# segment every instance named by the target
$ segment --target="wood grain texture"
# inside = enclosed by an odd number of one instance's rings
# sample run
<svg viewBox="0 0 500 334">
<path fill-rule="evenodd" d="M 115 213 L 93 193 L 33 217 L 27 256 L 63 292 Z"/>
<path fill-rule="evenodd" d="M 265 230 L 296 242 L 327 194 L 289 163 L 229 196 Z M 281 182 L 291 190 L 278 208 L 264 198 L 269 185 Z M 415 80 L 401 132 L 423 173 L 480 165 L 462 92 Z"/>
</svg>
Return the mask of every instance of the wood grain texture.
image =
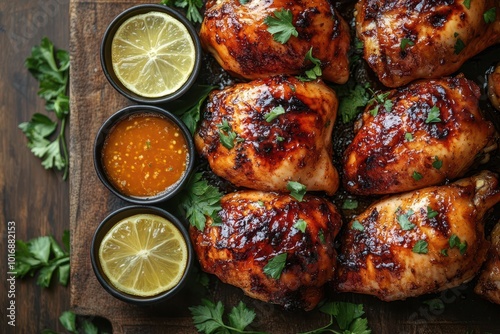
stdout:
<svg viewBox="0 0 500 334">
<path fill-rule="evenodd" d="M 37 96 L 38 83 L 24 67 L 24 61 L 31 53 L 31 47 L 40 44 L 42 37 L 46 36 L 59 48 L 67 50 L 69 45 L 68 13 L 69 1 L 59 0 L 51 0 L 42 2 L 26 0 L 17 1 L 0 1 L 0 41 L 2 50 L 0 54 L 0 131 L 1 135 L 0 158 L 1 163 L 0 182 L 0 210 L 2 218 L 0 227 L 1 247 L 0 276 L 3 282 L 0 294 L 0 333 L 37 333 L 47 328 L 62 331 L 58 318 L 61 313 L 69 309 L 69 288 L 63 287 L 54 282 L 48 290 L 35 285 L 36 278 L 27 278 L 16 281 L 16 328 L 7 325 L 6 310 L 9 300 L 5 289 L 7 274 L 7 222 L 12 221 L 16 223 L 16 239 L 25 241 L 43 235 L 52 235 L 59 241 L 64 230 L 69 228 L 69 183 L 62 180 L 62 174 L 45 170 L 41 165 L 41 161 L 30 152 L 26 145 L 27 141 L 17 124 L 30 120 L 34 112 L 43 113 L 55 120 L 55 114 L 45 112 L 44 101 Z"/>
<path fill-rule="evenodd" d="M 113 113 L 131 103 L 116 92 L 105 78 L 100 66 L 99 51 L 100 43 L 106 27 L 117 14 L 129 7 L 147 1 L 82 1 L 72 0 L 70 6 L 71 97 L 71 137 L 70 220 L 72 237 L 71 278 L 71 308 L 79 314 L 105 317 L 111 321 L 114 333 L 195 333 L 187 307 L 196 302 L 197 296 L 189 291 L 184 291 L 174 299 L 162 305 L 143 308 L 128 305 L 113 298 L 100 286 L 92 271 L 89 256 L 92 235 L 101 220 L 114 210 L 127 205 L 110 194 L 99 181 L 95 173 L 92 160 L 92 148 L 95 135 L 102 122 Z M 412 333 L 464 333 L 468 330 L 500 332 L 499 306 L 491 304 L 474 295 L 468 287 L 461 287 L 435 295 L 412 299 L 405 302 L 384 303 L 368 296 L 346 294 L 332 297 L 335 299 L 363 303 L 371 326 L 375 334 Z M 209 295 L 215 299 L 223 301 L 227 308 L 242 300 L 257 312 L 255 327 L 273 334 L 295 333 L 312 329 L 327 323 L 329 318 L 317 312 L 287 312 L 276 306 L 264 303 L 245 297 L 242 291 L 215 281 Z M 422 302 L 432 298 L 440 298 L 445 304 L 445 310 L 432 311 Z M 168 209 L 168 203 L 162 206 Z"/>
</svg>

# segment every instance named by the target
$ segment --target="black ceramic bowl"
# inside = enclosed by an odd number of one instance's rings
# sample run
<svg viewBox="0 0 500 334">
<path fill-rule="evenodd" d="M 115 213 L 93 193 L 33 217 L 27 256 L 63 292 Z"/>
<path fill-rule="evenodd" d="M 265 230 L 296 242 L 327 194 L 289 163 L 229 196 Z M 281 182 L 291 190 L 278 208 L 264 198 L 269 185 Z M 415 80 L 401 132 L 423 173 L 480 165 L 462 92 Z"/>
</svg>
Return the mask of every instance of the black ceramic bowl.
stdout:
<svg viewBox="0 0 500 334">
<path fill-rule="evenodd" d="M 99 282 L 106 291 L 116 298 L 125 302 L 137 305 L 142 305 L 144 306 L 159 303 L 168 300 L 180 291 L 183 287 L 188 279 L 191 270 L 193 266 L 193 260 L 194 254 L 188 233 L 182 222 L 173 215 L 162 209 L 150 206 L 129 206 L 120 209 L 107 216 L 100 224 L 94 234 L 92 241 L 90 252 L 91 261 L 93 270 Z M 102 241 L 107 232 L 116 224 L 121 220 L 137 214 L 152 214 L 160 216 L 170 221 L 181 233 L 187 246 L 188 253 L 188 257 L 186 269 L 179 283 L 172 289 L 151 297 L 141 297 L 128 294 L 116 289 L 108 280 L 101 267 L 99 259 L 99 248 Z"/>
<path fill-rule="evenodd" d="M 198 34 L 192 24 L 179 12 L 164 5 L 149 4 L 145 4 L 132 7 L 119 14 L 110 24 L 106 30 L 101 45 L 100 56 L 102 69 L 106 77 L 112 86 L 120 93 L 129 99 L 139 103 L 154 104 L 166 103 L 172 101 L 186 93 L 196 80 L 200 70 L 201 64 L 202 50 Z M 195 64 L 190 76 L 186 82 L 178 90 L 171 94 L 159 97 L 147 97 L 141 96 L 133 92 L 124 86 L 117 77 L 113 69 L 112 62 L 111 46 L 113 38 L 118 29 L 125 21 L 134 16 L 147 13 L 152 11 L 165 13 L 181 22 L 187 29 L 194 43 L 196 53 Z"/>
<path fill-rule="evenodd" d="M 101 182 L 116 196 L 126 201 L 136 204 L 152 204 L 162 202 L 171 198 L 181 190 L 188 180 L 195 167 L 195 150 L 192 136 L 183 122 L 171 113 L 159 107 L 147 105 L 136 105 L 126 107 L 120 110 L 107 119 L 98 131 L 95 139 L 93 155 L 95 170 Z M 108 177 L 103 164 L 102 153 L 106 138 L 116 124 L 125 119 L 142 114 L 147 114 L 158 115 L 172 121 L 179 129 L 186 142 L 188 159 L 185 170 L 176 183 L 157 195 L 145 197 L 125 195 L 116 187 L 115 187 Z"/>
</svg>

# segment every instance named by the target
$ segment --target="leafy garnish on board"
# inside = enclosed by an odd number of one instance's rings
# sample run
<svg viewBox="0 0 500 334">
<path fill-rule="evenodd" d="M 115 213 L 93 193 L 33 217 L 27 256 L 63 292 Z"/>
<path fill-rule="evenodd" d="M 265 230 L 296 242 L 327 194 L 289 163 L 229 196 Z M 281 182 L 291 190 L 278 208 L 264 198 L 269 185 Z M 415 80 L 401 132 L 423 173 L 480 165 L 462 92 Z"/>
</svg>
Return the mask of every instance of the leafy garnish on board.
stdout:
<svg viewBox="0 0 500 334">
<path fill-rule="evenodd" d="M 347 302 L 327 302 L 318 309 L 322 312 L 330 316 L 330 321 L 327 325 L 317 329 L 299 334 L 319 334 L 323 333 L 346 334 L 370 334 L 371 330 L 368 326 L 368 320 L 361 317 L 364 315 L 363 304 L 355 304 Z M 334 329 L 334 318 L 340 330 L 340 331 Z"/>
<path fill-rule="evenodd" d="M 62 238 L 64 248 L 60 246 L 52 236 L 43 236 L 32 239 L 27 242 L 20 240 L 16 240 L 16 253 L 15 251 L 16 264 L 15 269 L 16 277 L 22 278 L 27 275 L 32 276 L 38 273 L 36 284 L 46 288 L 49 287 L 54 271 L 57 269 L 59 283 L 65 286 L 68 282 L 70 266 L 69 241 L 69 232 L 65 231 Z"/>
<path fill-rule="evenodd" d="M 34 114 L 30 121 L 19 124 L 19 127 L 27 137 L 28 141 L 27 146 L 30 148 L 34 155 L 42 159 L 42 166 L 46 169 L 54 168 L 58 170 L 64 170 L 63 179 L 67 178 L 69 170 L 69 156 L 65 136 L 65 128 L 69 113 L 69 99 L 66 93 L 68 88 L 69 68 L 69 52 L 62 50 L 55 51 L 53 43 L 48 38 L 43 38 L 40 45 L 32 48 L 31 56 L 26 59 L 25 66 L 29 71 L 39 82 L 39 88 L 38 95 L 46 101 L 45 107 L 47 111 L 53 111 L 59 122 L 54 122 L 48 117 L 39 113 Z M 54 140 L 50 141 L 50 137 L 55 131 L 59 125 L 59 134 Z"/>
<path fill-rule="evenodd" d="M 201 23 L 203 19 L 200 11 L 203 6 L 203 0 L 161 0 L 160 4 L 165 5 L 169 7 L 176 7 L 180 8 L 185 9 L 187 19 L 194 23 Z"/>
<path fill-rule="evenodd" d="M 267 334 L 263 332 L 251 331 L 245 329 L 255 320 L 256 315 L 254 311 L 249 309 L 241 300 L 237 306 L 233 307 L 227 316 L 227 323 L 224 318 L 224 305 L 219 301 L 215 303 L 204 298 L 201 305 L 195 306 L 189 308 L 196 329 L 201 333 L 209 334 L 216 333 L 226 333 L 230 334 L 235 333 L 258 334 Z"/>
<path fill-rule="evenodd" d="M 217 214 L 222 208 L 220 204 L 220 200 L 222 196 L 218 188 L 211 185 L 205 180 L 202 177 L 202 173 L 195 173 L 184 189 L 183 194 L 180 200 L 181 206 L 185 211 L 185 214 L 191 225 L 202 231 L 204 230 L 206 222 L 206 215 L 212 219 L 214 225 L 220 224 L 220 218 Z"/>
</svg>

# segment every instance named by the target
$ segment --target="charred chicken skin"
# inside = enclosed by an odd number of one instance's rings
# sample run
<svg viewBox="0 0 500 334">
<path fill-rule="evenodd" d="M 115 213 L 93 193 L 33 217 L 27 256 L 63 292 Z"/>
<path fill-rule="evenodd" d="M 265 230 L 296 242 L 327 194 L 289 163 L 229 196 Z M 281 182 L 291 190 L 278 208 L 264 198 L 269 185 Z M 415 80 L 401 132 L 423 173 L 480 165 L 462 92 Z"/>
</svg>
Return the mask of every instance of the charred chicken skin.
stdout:
<svg viewBox="0 0 500 334">
<path fill-rule="evenodd" d="M 445 78 L 433 80 L 422 80 L 379 96 L 380 101 L 369 104 L 362 116 L 355 126 L 355 137 L 344 153 L 344 182 L 346 189 L 352 193 L 360 195 L 388 194 L 403 192 L 441 183 L 446 180 L 455 179 L 462 176 L 474 162 L 476 156 L 490 146 L 495 147 L 495 130 L 492 123 L 484 119 L 479 108 L 480 91 L 476 84 L 459 75 L 454 78 Z"/>
<path fill-rule="evenodd" d="M 486 298 L 493 303 L 500 304 L 500 222 L 498 222 L 491 233 L 491 245 L 486 262 L 485 263 L 477 284 L 474 291 Z"/>
<path fill-rule="evenodd" d="M 398 87 L 420 78 L 436 78 L 454 73 L 465 61 L 493 44 L 500 42 L 500 2 L 496 0 L 467 1 L 457 0 L 396 0 L 360 0 L 356 6 L 356 25 L 357 35 L 364 44 L 364 57 L 383 84 L 389 87 Z"/>
<path fill-rule="evenodd" d="M 350 39 L 348 26 L 328 0 L 299 0 L 293 1 L 277 0 L 271 1 L 251 0 L 243 4 L 238 0 L 209 0 L 206 4 L 205 16 L 200 30 L 200 36 L 203 48 L 213 55 L 220 65 L 232 75 L 250 80 L 278 75 L 297 75 L 312 67 L 312 62 L 306 59 L 306 55 L 312 47 L 312 56 L 320 60 L 324 79 L 332 82 L 343 83 L 347 81 L 349 74 L 348 54 Z M 297 36 L 293 36 L 283 44 L 275 39 L 275 35 L 268 31 L 269 26 L 265 21 L 274 18 L 285 11 L 290 11 L 292 15 L 292 24 L 297 32 Z"/>
<path fill-rule="evenodd" d="M 280 76 L 235 85 L 213 93 L 209 96 L 204 118 L 195 136 L 195 144 L 199 153 L 208 160 L 211 168 L 215 173 L 237 186 L 266 191 L 286 191 L 289 180 L 304 183 L 309 191 L 324 191 L 331 195 L 337 190 L 339 182 L 338 174 L 332 162 L 332 148 L 331 135 L 336 116 L 338 102 L 334 91 L 320 81 L 303 82 L 293 77 L 284 77 Z"/>
<path fill-rule="evenodd" d="M 440 291 L 459 285 L 472 279 L 478 271 L 486 256 L 488 244 L 484 236 L 484 227 L 482 222 L 485 212 L 500 201 L 500 188 L 496 174 L 485 171 L 475 176 L 461 180 L 449 185 L 431 187 L 383 199 L 375 203 L 352 221 L 347 227 L 343 236 L 336 284 L 338 292 L 353 292 L 373 295 L 385 301 L 402 300 L 407 298 Z"/>
<path fill-rule="evenodd" d="M 334 248 L 334 240 L 341 227 L 341 218 L 334 205 L 324 199 L 307 195 L 300 202 L 289 195 L 256 191 L 242 191 L 225 195 L 221 201 L 222 210 L 218 213 L 223 223 L 215 225 L 209 217 L 203 232 L 191 226 L 190 235 L 199 261 L 203 270 L 216 276 L 224 282 L 240 288 L 249 296 L 267 302 L 278 304 L 288 308 L 313 309 L 323 297 L 325 283 L 332 279 L 336 265 L 336 252 Z M 269 265 L 278 255 L 283 257 L 283 269 L 272 275 L 269 271 Z M 301 228 L 296 224 L 303 224 Z"/>
</svg>

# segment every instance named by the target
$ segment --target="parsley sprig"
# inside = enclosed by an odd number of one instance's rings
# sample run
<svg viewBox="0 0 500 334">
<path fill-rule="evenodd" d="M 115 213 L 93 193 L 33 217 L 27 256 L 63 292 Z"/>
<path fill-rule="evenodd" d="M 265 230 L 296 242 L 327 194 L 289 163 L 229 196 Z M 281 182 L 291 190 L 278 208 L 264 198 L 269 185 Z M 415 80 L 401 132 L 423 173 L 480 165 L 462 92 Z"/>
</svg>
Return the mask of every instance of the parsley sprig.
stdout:
<svg viewBox="0 0 500 334">
<path fill-rule="evenodd" d="M 256 314 L 252 309 L 249 309 L 241 300 L 237 306 L 233 307 L 227 316 L 227 323 L 224 319 L 224 305 L 219 301 L 215 303 L 204 298 L 201 305 L 195 306 L 189 308 L 196 329 L 201 333 L 209 334 L 216 333 L 226 333 L 231 334 L 235 333 L 256 334 L 265 334 L 267 333 L 247 330 L 245 329 L 255 320 Z"/>
<path fill-rule="evenodd" d="M 273 39 L 279 43 L 284 44 L 293 36 L 298 37 L 298 32 L 293 24 L 293 15 L 291 11 L 287 9 L 280 10 L 273 11 L 274 16 L 270 15 L 264 19 L 264 23 L 268 26 L 267 31 L 273 35 Z"/>
<path fill-rule="evenodd" d="M 66 286 L 68 282 L 70 269 L 69 238 L 69 232 L 65 231 L 62 238 L 64 248 L 60 246 L 52 236 L 43 236 L 32 239 L 27 242 L 20 240 L 16 240 L 16 250 L 15 254 L 16 262 L 15 272 L 17 277 L 22 278 L 27 275 L 32 276 L 38 274 L 36 284 L 45 288 L 49 287 L 53 274 L 57 269 L 59 284 Z"/>
<path fill-rule="evenodd" d="M 160 4 L 165 5 L 169 7 L 176 7 L 180 8 L 185 9 L 187 19 L 194 23 L 201 23 L 203 19 L 202 15 L 201 15 L 200 11 L 203 6 L 203 0 L 161 0 Z"/>
<path fill-rule="evenodd" d="M 330 315 L 330 322 L 326 325 L 320 328 L 299 334 L 319 334 L 323 333 L 346 334 L 370 334 L 371 330 L 368 325 L 368 319 L 361 317 L 364 315 L 363 304 L 355 304 L 347 302 L 327 302 L 318 309 L 323 313 Z M 340 331 L 334 330 L 334 322 L 336 322 Z"/>
<path fill-rule="evenodd" d="M 55 51 L 53 43 L 47 38 L 43 38 L 40 45 L 32 48 L 32 52 L 25 62 L 25 66 L 29 71 L 39 82 L 39 88 L 38 95 L 46 101 L 45 107 L 47 111 L 53 111 L 57 118 L 57 122 L 52 121 L 48 116 L 39 113 L 35 113 L 30 121 L 19 124 L 19 127 L 27 137 L 28 141 L 27 145 L 31 150 L 34 155 L 42 159 L 42 166 L 46 169 L 51 169 L 64 170 L 63 175 L 63 179 L 67 178 L 69 170 L 69 156 L 65 136 L 65 130 L 69 112 L 69 98 L 66 94 L 68 88 L 69 72 L 69 53 L 64 50 L 59 50 Z M 55 139 L 51 140 L 51 136 L 56 130 L 59 125 L 59 133 Z"/>
</svg>

